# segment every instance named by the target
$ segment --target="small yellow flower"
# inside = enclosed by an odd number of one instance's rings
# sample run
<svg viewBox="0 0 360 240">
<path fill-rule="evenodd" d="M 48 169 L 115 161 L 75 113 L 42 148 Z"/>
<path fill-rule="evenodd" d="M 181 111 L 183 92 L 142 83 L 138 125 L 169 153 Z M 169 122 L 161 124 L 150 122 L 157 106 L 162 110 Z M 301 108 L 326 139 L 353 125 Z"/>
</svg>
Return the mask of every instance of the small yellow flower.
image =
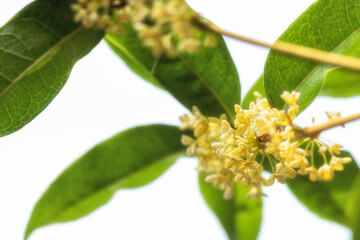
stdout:
<svg viewBox="0 0 360 240">
<path fill-rule="evenodd" d="M 334 170 L 330 165 L 326 164 L 325 164 L 319 168 L 318 173 L 319 177 L 323 180 L 328 181 L 333 180 L 334 176 Z"/>
<path fill-rule="evenodd" d="M 283 176 L 285 178 L 294 178 L 296 176 L 296 172 L 293 168 L 289 167 L 286 163 L 277 163 L 276 168 L 276 175 L 279 176 Z"/>
<path fill-rule="evenodd" d="M 339 155 L 340 153 L 340 148 L 342 148 L 342 146 L 338 144 L 334 144 L 330 146 L 329 151 L 331 155 Z"/>
<path fill-rule="evenodd" d="M 257 198 L 261 196 L 267 196 L 261 191 L 261 187 L 259 186 L 253 186 L 251 190 L 250 190 L 246 196 L 248 198 Z"/>
<path fill-rule="evenodd" d="M 300 96 L 298 92 L 283 92 L 282 97 L 289 107 L 286 111 L 271 108 L 266 99 L 261 99 L 261 95 L 257 94 L 257 101 L 250 103 L 248 110 L 242 109 L 239 105 L 235 105 L 236 118 L 233 123 L 229 122 L 224 114 L 219 118 L 203 116 L 197 108 L 193 108 L 193 113 L 181 117 L 181 129 L 190 129 L 194 131 L 195 139 L 188 137 L 182 137 L 183 144 L 188 146 L 188 154 L 199 158 L 198 170 L 206 176 L 206 181 L 210 182 L 216 187 L 224 190 L 224 198 L 229 199 L 233 193 L 233 183 L 240 183 L 245 186 L 252 186 L 247 197 L 255 197 L 264 196 L 261 190 L 261 185 L 270 186 L 277 182 L 284 184 L 287 178 L 295 178 L 297 174 L 308 175 L 311 181 L 323 180 L 328 181 L 334 179 L 334 172 L 343 170 L 343 165 L 351 161 L 351 157 L 339 157 L 341 145 L 336 144 L 328 146 L 317 139 L 301 138 L 297 131 L 298 127 L 293 125 L 293 121 L 299 109 L 296 103 Z M 318 170 L 314 165 L 314 145 L 319 147 L 318 153 L 324 158 L 324 163 Z M 272 167 L 272 175 L 268 178 L 262 177 L 263 165 L 264 160 Z M 327 158 L 330 154 L 330 165 Z"/>
<path fill-rule="evenodd" d="M 330 165 L 333 170 L 342 171 L 344 168 L 343 164 L 349 163 L 351 160 L 351 158 L 350 157 L 346 157 L 340 158 L 341 157 L 332 156 L 330 161 Z"/>
<path fill-rule="evenodd" d="M 292 105 L 296 104 L 296 103 L 300 97 L 300 93 L 298 92 L 292 91 L 290 94 L 288 91 L 284 91 L 282 95 L 281 96 L 281 97 L 287 104 Z"/>
<path fill-rule="evenodd" d="M 272 186 L 274 184 L 275 180 L 275 176 L 274 174 L 272 175 L 267 179 L 261 176 L 261 183 L 265 186 Z"/>
<path fill-rule="evenodd" d="M 81 23 L 84 27 L 89 28 L 97 27 L 106 31 L 121 34 L 125 32 L 123 25 L 128 24 L 133 25 L 135 30 L 143 41 L 144 45 L 150 48 L 156 57 L 166 54 L 171 57 L 175 57 L 179 52 L 196 53 L 201 49 L 202 45 L 209 46 L 214 46 L 216 42 L 215 35 L 208 33 L 203 44 L 200 40 L 200 30 L 193 24 L 193 20 L 199 15 L 190 8 L 184 0 L 170 0 L 166 1 L 160 0 L 131 0 L 114 2 L 109 0 L 79 0 L 70 7 L 75 13 L 74 21 Z"/>
<path fill-rule="evenodd" d="M 200 51 L 201 46 L 201 42 L 199 40 L 191 38 L 187 38 L 189 39 L 185 39 L 181 41 L 180 41 L 177 47 L 177 49 L 181 52 L 196 53 Z"/>
<path fill-rule="evenodd" d="M 298 92 L 293 91 L 290 93 L 286 91 L 281 95 L 281 96 L 284 101 L 289 105 L 289 110 L 288 108 L 287 112 L 291 120 L 293 120 L 298 112 L 299 111 L 299 107 L 296 103 L 296 102 L 300 97 L 300 93 Z"/>
<path fill-rule="evenodd" d="M 319 178 L 318 170 L 313 166 L 309 167 L 307 167 L 304 172 L 304 174 L 309 174 L 309 179 L 312 181 L 317 181 Z"/>
</svg>

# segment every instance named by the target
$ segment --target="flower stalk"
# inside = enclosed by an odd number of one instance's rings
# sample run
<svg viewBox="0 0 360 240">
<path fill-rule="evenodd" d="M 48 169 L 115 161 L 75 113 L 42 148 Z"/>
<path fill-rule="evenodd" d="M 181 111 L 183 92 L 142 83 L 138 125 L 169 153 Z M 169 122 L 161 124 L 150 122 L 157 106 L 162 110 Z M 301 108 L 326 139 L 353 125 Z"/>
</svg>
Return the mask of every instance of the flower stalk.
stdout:
<svg viewBox="0 0 360 240">
<path fill-rule="evenodd" d="M 303 136 L 304 137 L 315 138 L 320 135 L 321 132 L 335 127 L 344 125 L 346 123 L 360 119 L 360 113 L 358 113 L 344 117 L 331 119 L 327 122 L 322 124 L 316 125 L 312 127 L 306 127 L 301 129 L 301 133 Z"/>
</svg>

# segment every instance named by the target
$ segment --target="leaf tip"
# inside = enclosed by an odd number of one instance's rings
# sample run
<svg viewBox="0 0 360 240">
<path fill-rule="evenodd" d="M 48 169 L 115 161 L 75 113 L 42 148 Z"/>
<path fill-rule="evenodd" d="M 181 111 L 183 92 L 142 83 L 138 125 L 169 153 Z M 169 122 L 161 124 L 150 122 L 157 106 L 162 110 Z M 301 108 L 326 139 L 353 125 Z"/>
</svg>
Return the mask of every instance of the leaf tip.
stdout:
<svg viewBox="0 0 360 240">
<path fill-rule="evenodd" d="M 29 228 L 29 223 L 28 226 L 26 228 L 24 236 L 24 240 L 27 240 L 33 231 L 34 229 L 33 230 L 30 226 Z"/>
</svg>

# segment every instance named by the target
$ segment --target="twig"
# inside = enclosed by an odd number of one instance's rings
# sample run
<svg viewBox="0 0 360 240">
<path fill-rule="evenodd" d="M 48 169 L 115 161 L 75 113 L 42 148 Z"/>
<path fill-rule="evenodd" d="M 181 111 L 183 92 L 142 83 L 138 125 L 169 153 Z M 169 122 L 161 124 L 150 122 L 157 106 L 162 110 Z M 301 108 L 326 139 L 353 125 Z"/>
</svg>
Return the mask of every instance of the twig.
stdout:
<svg viewBox="0 0 360 240">
<path fill-rule="evenodd" d="M 314 138 L 318 136 L 323 131 L 334 127 L 343 125 L 344 124 L 355 120 L 360 119 L 360 113 L 359 113 L 348 116 L 339 118 L 330 119 L 328 122 L 311 127 L 308 127 L 301 129 L 301 134 L 306 137 Z"/>
<path fill-rule="evenodd" d="M 195 19 L 195 24 L 202 28 L 211 32 L 226 36 L 259 46 L 271 49 L 275 51 L 291 55 L 318 62 L 342 67 L 358 71 L 360 71 L 360 59 L 352 57 L 342 55 L 330 52 L 328 52 L 299 45 L 278 41 L 273 44 L 268 43 L 233 33 L 222 29 L 213 24 L 200 22 L 200 19 Z"/>
</svg>

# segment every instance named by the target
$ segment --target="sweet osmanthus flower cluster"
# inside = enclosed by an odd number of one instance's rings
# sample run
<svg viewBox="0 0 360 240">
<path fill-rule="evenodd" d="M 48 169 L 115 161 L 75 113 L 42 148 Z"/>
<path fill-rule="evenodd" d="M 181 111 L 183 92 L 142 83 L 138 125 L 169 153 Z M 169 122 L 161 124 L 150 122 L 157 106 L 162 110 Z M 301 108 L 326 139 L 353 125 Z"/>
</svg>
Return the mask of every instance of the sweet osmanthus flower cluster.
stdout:
<svg viewBox="0 0 360 240">
<path fill-rule="evenodd" d="M 215 45 L 215 37 L 211 34 L 207 34 L 206 38 L 202 41 L 200 32 L 194 25 L 193 20 L 198 18 L 198 14 L 190 8 L 184 0 L 84 0 L 77 0 L 79 1 L 71 6 L 75 14 L 75 22 L 81 22 L 86 28 L 91 28 L 96 27 L 113 33 L 122 34 L 126 32 L 124 26 L 127 24 L 131 24 L 145 45 L 151 49 L 154 55 L 158 57 L 165 54 L 171 57 L 175 56 L 180 52 L 194 53 L 199 51 L 202 45 L 211 46 Z"/>
<path fill-rule="evenodd" d="M 199 181 L 201 194 L 223 227 L 230 239 L 256 240 L 261 225 L 263 208 L 261 199 L 245 201 L 244 194 L 254 198 L 264 196 L 265 186 L 286 182 L 292 193 L 310 210 L 322 217 L 352 229 L 354 239 L 360 239 L 360 170 L 349 152 L 340 151 L 341 146 L 322 141 L 320 134 L 324 131 L 360 119 L 360 112 L 343 117 L 335 112 L 327 112 L 329 120 L 324 123 L 302 128 L 298 117 L 299 107 L 308 106 L 318 95 L 338 98 L 360 96 L 360 87 L 356 83 L 360 69 L 360 59 L 349 55 L 357 51 L 357 39 L 353 38 L 360 27 L 360 1 L 317 0 L 298 18 L 289 27 L 273 44 L 241 35 L 225 29 L 236 27 L 230 20 L 223 30 L 190 8 L 184 0 L 37 0 L 31 2 L 0 28 L 0 136 L 4 137 L 20 129 L 30 122 L 48 106 L 65 84 L 76 62 L 91 52 L 103 39 L 134 73 L 166 91 L 186 107 L 195 105 L 193 112 L 182 117 L 182 128 L 194 131 L 181 131 L 178 127 L 164 124 L 148 124 L 127 129 L 97 144 L 75 161 L 57 177 L 35 204 L 25 231 L 25 240 L 37 229 L 50 224 L 67 222 L 85 216 L 107 203 L 118 190 L 141 187 L 158 178 L 177 161 L 186 148 L 189 155 L 198 158 L 198 169 L 209 184 Z M 270 49 L 264 68 L 264 75 L 250 88 L 263 92 L 272 99 L 275 107 L 286 103 L 284 110 L 272 108 L 260 94 L 256 94 L 256 100 L 248 106 L 235 106 L 235 111 L 219 117 L 212 114 L 205 116 L 201 113 L 217 112 L 230 102 L 236 103 L 241 94 L 241 84 L 236 67 L 222 36 L 228 37 Z M 301 89 L 301 96 L 296 92 L 284 92 L 281 99 L 279 93 L 290 89 Z M 313 31 L 303 31 L 304 21 Z M 223 196 L 231 201 L 219 200 L 219 192 Z M 334 28 L 334 22 L 341 22 L 341 26 Z M 224 6 L 218 0 L 214 7 Z M 335 183 L 324 183 L 335 178 Z M 320 35 L 322 42 L 315 41 Z M 121 71 L 116 74 L 124 78 Z M 212 185 L 221 190 L 215 191 Z M 326 72 L 322 67 L 326 63 Z"/>
<path fill-rule="evenodd" d="M 182 143 L 188 146 L 187 150 L 188 156 L 195 156 L 199 158 L 199 165 L 198 170 L 206 176 L 206 181 L 212 183 L 217 188 L 224 190 L 224 198 L 228 199 L 232 197 L 233 191 L 233 182 L 253 187 L 248 193 L 249 197 L 257 198 L 262 195 L 261 186 L 272 186 L 276 180 L 280 183 L 285 183 L 286 178 L 294 178 L 297 174 L 308 175 L 311 181 L 323 180 L 328 181 L 334 179 L 334 171 L 343 171 L 343 164 L 350 162 L 351 157 L 339 157 L 341 145 L 335 144 L 329 146 L 318 138 L 305 136 L 300 128 L 292 123 L 300 109 L 296 103 L 301 93 L 293 92 L 284 92 L 281 96 L 288 106 L 286 110 L 279 110 L 271 107 L 266 99 L 262 98 L 260 94 L 256 93 L 257 101 L 251 103 L 248 110 L 242 109 L 239 105 L 235 105 L 236 119 L 233 123 L 229 123 L 225 115 L 217 118 L 203 116 L 195 106 L 192 113 L 181 117 L 181 129 L 190 129 L 194 131 L 194 138 L 183 135 Z M 313 153 L 316 148 L 323 158 L 323 164 L 317 169 Z M 271 175 L 267 179 L 262 175 L 266 161 L 270 167 Z M 338 118 L 339 114 L 328 112 L 329 119 Z"/>
</svg>

